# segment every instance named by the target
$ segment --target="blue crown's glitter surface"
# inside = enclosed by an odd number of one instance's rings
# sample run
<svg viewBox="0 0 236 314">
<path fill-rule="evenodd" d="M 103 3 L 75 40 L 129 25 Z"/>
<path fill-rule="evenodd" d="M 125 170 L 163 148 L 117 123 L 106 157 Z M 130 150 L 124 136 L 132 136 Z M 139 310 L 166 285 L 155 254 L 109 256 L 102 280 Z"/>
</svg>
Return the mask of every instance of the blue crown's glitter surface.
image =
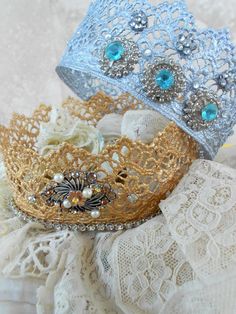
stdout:
<svg viewBox="0 0 236 314">
<path fill-rule="evenodd" d="M 186 4 L 184 0 L 166 1 L 154 7 L 146 0 L 92 0 L 87 16 L 72 37 L 57 70 L 59 75 L 70 88 L 82 98 L 87 99 L 96 93 L 102 90 L 110 95 L 115 96 L 123 92 L 128 92 L 147 105 L 156 110 L 171 120 L 199 142 L 201 149 L 205 158 L 214 158 L 218 150 L 232 132 L 233 127 L 236 122 L 236 66 L 235 49 L 227 30 L 218 30 L 210 29 L 198 30 L 192 14 L 188 12 Z M 173 78 L 171 73 L 161 72 L 149 89 L 144 88 L 143 75 L 148 66 L 154 63 L 157 58 L 169 58 L 181 65 L 181 71 L 185 79 L 185 88 L 175 92 L 181 97 L 163 97 L 170 101 L 162 102 L 160 97 L 148 97 L 147 90 L 154 89 L 162 90 L 168 96 L 179 83 L 180 74 L 176 73 Z M 213 101 L 203 98 L 201 100 L 202 107 L 195 111 L 193 106 L 198 103 L 194 98 L 198 91 L 203 89 L 203 95 L 213 94 Z M 105 71 L 101 64 L 101 58 L 106 58 L 109 62 Z M 122 45 L 128 39 L 127 49 L 123 50 Z M 122 38 L 121 44 L 116 42 L 117 38 Z M 132 54 L 135 45 L 138 49 Z M 158 73 L 152 73 L 154 77 Z M 213 104 L 217 104 L 217 109 Z M 146 78 L 148 84 L 149 78 Z"/>
</svg>

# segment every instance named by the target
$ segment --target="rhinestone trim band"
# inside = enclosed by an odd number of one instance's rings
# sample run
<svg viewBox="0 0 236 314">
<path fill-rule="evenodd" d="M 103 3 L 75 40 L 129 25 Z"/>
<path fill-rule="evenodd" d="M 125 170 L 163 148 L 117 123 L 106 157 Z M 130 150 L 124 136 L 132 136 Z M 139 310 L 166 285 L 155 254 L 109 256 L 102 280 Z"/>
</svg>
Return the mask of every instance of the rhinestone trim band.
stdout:
<svg viewBox="0 0 236 314">
<path fill-rule="evenodd" d="M 151 219 L 161 214 L 161 212 L 159 208 L 156 214 L 141 220 L 132 222 L 122 223 L 118 223 L 96 224 L 92 224 L 88 225 L 80 224 L 71 224 L 57 223 L 51 222 L 36 218 L 21 211 L 16 205 L 13 199 L 11 199 L 9 203 L 9 205 L 14 214 L 20 219 L 26 222 L 36 222 L 42 224 L 45 228 L 49 229 L 64 230 L 84 232 L 89 231 L 89 232 L 96 231 L 115 231 L 126 230 L 134 228 L 139 226 Z"/>
</svg>

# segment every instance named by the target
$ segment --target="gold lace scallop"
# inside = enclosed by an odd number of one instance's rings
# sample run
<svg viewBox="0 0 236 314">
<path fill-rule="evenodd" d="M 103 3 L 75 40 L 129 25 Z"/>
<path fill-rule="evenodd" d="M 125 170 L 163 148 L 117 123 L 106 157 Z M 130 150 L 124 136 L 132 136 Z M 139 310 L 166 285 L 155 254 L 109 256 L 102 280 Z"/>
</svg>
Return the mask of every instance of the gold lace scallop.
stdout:
<svg viewBox="0 0 236 314">
<path fill-rule="evenodd" d="M 197 145 L 193 140 L 173 123 L 169 123 L 167 127 L 158 135 L 150 145 L 144 144 L 138 141 L 134 142 L 126 138 L 122 137 L 113 144 L 109 145 L 98 155 L 94 155 L 65 142 L 58 150 L 45 157 L 38 155 L 35 146 L 40 127 L 40 123 L 49 121 L 49 114 L 52 108 L 45 105 L 40 105 L 31 118 L 16 114 L 12 118 L 9 128 L 2 126 L 0 128 L 1 146 L 9 180 L 12 186 L 14 200 L 18 208 L 27 215 L 40 219 L 56 223 L 79 224 L 118 223 L 125 223 L 144 219 L 158 212 L 158 204 L 172 190 L 187 171 L 193 160 L 197 158 Z M 72 169 L 77 169 L 83 171 L 94 171 L 103 174 L 102 183 L 108 182 L 117 195 L 116 199 L 101 209 L 101 217 L 94 219 L 88 212 L 75 214 L 65 211 L 61 212 L 57 206 L 50 207 L 46 205 L 44 199 L 39 196 L 41 192 L 50 182 L 55 173 L 62 172 Z M 99 92 L 88 101 L 84 102 L 70 98 L 64 102 L 63 107 L 68 109 L 72 115 L 76 116 L 94 125 L 106 114 L 116 112 L 123 113 L 128 110 L 137 108 L 138 104 L 134 98 L 127 94 L 123 95 L 115 100 Z M 28 202 L 28 195 L 37 195 L 36 203 L 32 204 Z"/>
</svg>

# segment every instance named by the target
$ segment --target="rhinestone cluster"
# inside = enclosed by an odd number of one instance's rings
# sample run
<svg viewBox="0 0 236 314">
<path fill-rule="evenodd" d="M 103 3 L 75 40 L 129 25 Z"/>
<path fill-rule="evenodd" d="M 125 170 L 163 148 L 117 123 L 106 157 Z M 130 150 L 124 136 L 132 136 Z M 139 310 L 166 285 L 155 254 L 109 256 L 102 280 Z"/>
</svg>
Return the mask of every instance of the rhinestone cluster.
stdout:
<svg viewBox="0 0 236 314">
<path fill-rule="evenodd" d="M 186 56 L 188 56 L 192 54 L 197 48 L 197 44 L 195 40 L 194 35 L 193 33 L 187 33 L 185 34 L 180 34 L 177 41 L 176 48 L 180 53 Z"/>
<path fill-rule="evenodd" d="M 148 18 L 146 14 L 142 11 L 137 11 L 139 12 L 134 12 L 131 17 L 131 21 L 130 19 L 129 25 L 133 31 L 137 32 L 141 32 L 146 28 L 148 27 Z"/>
<path fill-rule="evenodd" d="M 102 54 L 100 60 L 101 69 L 105 75 L 115 78 L 120 78 L 124 76 L 127 76 L 130 72 L 134 70 L 135 64 L 137 64 L 139 59 L 139 50 L 137 46 L 133 41 L 122 38 L 114 38 L 113 40 L 109 41 L 106 45 L 102 50 Z"/>
<path fill-rule="evenodd" d="M 10 207 L 16 216 L 21 219 L 27 222 L 37 222 L 42 224 L 45 228 L 50 229 L 63 230 L 78 231 L 83 232 L 88 231 L 92 232 L 93 231 L 113 231 L 126 230 L 134 228 L 144 223 L 160 214 L 162 213 L 158 207 L 156 215 L 153 215 L 147 218 L 136 221 L 124 223 L 110 223 L 102 224 L 104 223 L 86 225 L 84 224 L 71 224 L 51 222 L 33 217 L 33 216 L 28 215 L 22 211 L 16 206 L 14 201 L 12 200 L 11 199 L 10 206 Z"/>
<path fill-rule="evenodd" d="M 236 73 L 235 73 L 232 71 L 226 71 L 218 76 L 217 81 L 218 85 L 224 90 L 229 90 L 233 87 L 236 82 Z"/>
<path fill-rule="evenodd" d="M 207 91 L 203 90 L 199 90 L 195 92 L 197 93 L 191 95 L 189 100 L 186 104 L 183 110 L 184 113 L 183 118 L 186 122 L 189 127 L 196 131 L 202 130 L 208 127 L 214 123 L 218 116 L 221 108 L 221 104 L 217 97 Z"/>
<path fill-rule="evenodd" d="M 148 64 L 144 72 L 142 80 L 143 88 L 149 98 L 150 98 L 154 101 L 161 103 L 169 102 L 179 96 L 179 94 L 183 92 L 185 85 L 185 78 L 180 65 L 176 63 L 171 59 L 161 58 L 156 59 L 153 64 Z"/>
<path fill-rule="evenodd" d="M 66 210 L 74 213 L 83 212 L 90 212 L 92 218 L 98 218 L 100 215 L 100 208 L 106 205 L 115 199 L 116 195 L 112 190 L 109 184 L 105 183 L 106 184 L 99 183 L 97 179 L 97 174 L 92 172 L 71 171 L 64 173 L 59 173 L 55 174 L 52 182 L 45 189 L 41 194 L 48 206 L 59 206 L 61 210 Z"/>
</svg>

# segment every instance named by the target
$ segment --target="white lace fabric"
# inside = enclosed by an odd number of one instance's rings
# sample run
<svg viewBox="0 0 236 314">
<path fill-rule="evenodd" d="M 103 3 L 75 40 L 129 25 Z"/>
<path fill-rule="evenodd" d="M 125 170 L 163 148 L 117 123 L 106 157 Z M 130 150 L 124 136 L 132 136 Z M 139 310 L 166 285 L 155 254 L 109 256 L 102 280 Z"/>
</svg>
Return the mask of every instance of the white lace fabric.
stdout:
<svg viewBox="0 0 236 314">
<path fill-rule="evenodd" d="M 11 313 L 6 304 L 10 291 L 6 292 L 5 280 L 15 281 L 15 291 L 19 291 L 24 280 L 24 297 L 19 293 L 17 303 L 17 292 L 11 303 L 10 309 L 20 303 L 25 313 L 55 314 L 100 314 L 107 313 L 130 314 L 155 313 L 194 314 L 230 314 L 235 312 L 236 272 L 235 238 L 236 222 L 236 170 L 214 162 L 199 160 L 193 164 L 188 175 L 184 177 L 172 194 L 161 203 L 162 215 L 155 218 L 135 229 L 113 233 L 83 234 L 66 231 L 46 230 L 37 223 L 22 223 L 8 211 L 6 201 L 1 201 L 0 206 L 4 209 L 0 224 L 0 245 L 1 249 L 0 268 L 5 279 L 0 278 L 0 291 L 5 289 L 0 298 L 0 308 L 5 308 L 5 314 Z M 2 174 L 0 185 L 7 190 L 5 178 Z"/>
</svg>

